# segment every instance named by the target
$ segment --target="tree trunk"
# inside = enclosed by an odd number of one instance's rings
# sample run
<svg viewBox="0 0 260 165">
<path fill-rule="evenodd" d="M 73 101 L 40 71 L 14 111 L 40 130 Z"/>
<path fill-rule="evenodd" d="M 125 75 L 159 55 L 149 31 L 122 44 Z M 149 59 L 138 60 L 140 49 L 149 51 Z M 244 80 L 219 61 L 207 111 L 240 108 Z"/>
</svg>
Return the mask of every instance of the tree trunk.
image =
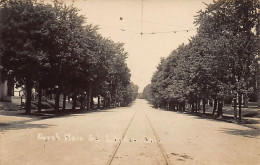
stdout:
<svg viewBox="0 0 260 165">
<path fill-rule="evenodd" d="M 191 105 L 192 107 L 191 112 L 194 113 L 194 103 L 193 101 Z"/>
<path fill-rule="evenodd" d="M 200 104 L 201 100 L 199 98 L 198 100 L 197 107 L 198 105 L 197 110 L 198 113 L 200 109 Z"/>
<path fill-rule="evenodd" d="M 99 110 L 100 106 L 100 96 L 98 96 L 98 102 L 97 107 Z"/>
<path fill-rule="evenodd" d="M 195 104 L 195 112 L 198 112 L 198 101 L 196 99 Z"/>
<path fill-rule="evenodd" d="M 237 121 L 237 99 L 234 99 L 234 120 Z"/>
<path fill-rule="evenodd" d="M 39 84 L 38 93 L 38 112 L 41 112 L 41 106 L 42 94 L 42 90 L 41 83 Z"/>
<path fill-rule="evenodd" d="M 109 107 L 109 98 L 106 98 L 105 101 L 105 107 Z"/>
<path fill-rule="evenodd" d="M 223 117 L 223 100 L 219 100 L 218 102 L 218 106 L 217 117 Z"/>
<path fill-rule="evenodd" d="M 85 110 L 85 95 L 83 92 L 80 97 L 80 110 L 83 111 Z"/>
<path fill-rule="evenodd" d="M 75 110 L 77 105 L 76 94 L 73 94 L 72 97 L 72 110 Z"/>
<path fill-rule="evenodd" d="M 206 108 L 206 99 L 203 99 L 203 114 L 205 114 Z"/>
<path fill-rule="evenodd" d="M 184 113 L 185 109 L 185 100 L 183 103 L 183 109 L 182 109 Z"/>
<path fill-rule="evenodd" d="M 107 105 L 110 109 L 111 105 L 111 93 L 109 93 L 108 104 Z"/>
<path fill-rule="evenodd" d="M 258 65 L 258 73 L 256 74 L 258 74 L 257 78 L 258 76 L 257 81 L 257 85 L 258 89 L 257 89 L 258 103 L 258 108 L 260 108 L 260 69 Z"/>
<path fill-rule="evenodd" d="M 114 107 L 117 107 L 117 91 L 115 87 L 115 94 L 114 99 L 115 97 L 114 103 Z"/>
<path fill-rule="evenodd" d="M 32 93 L 32 85 L 33 87 L 32 82 L 28 82 L 26 85 L 26 108 L 25 106 L 26 110 L 26 114 L 31 114 L 31 107 Z"/>
<path fill-rule="evenodd" d="M 245 94 L 243 95 L 244 101 L 244 107 L 247 108 L 248 108 L 248 98 L 247 94 Z"/>
<path fill-rule="evenodd" d="M 65 110 L 66 108 L 66 95 L 67 94 L 63 93 L 63 108 L 61 109 Z"/>
<path fill-rule="evenodd" d="M 107 102 L 106 104 L 107 100 L 105 97 L 103 100 L 103 107 L 107 107 Z"/>
<path fill-rule="evenodd" d="M 170 103 L 171 108 L 170 109 L 172 112 L 174 109 L 174 104 L 172 100 Z"/>
<path fill-rule="evenodd" d="M 214 99 L 213 110 L 212 114 L 213 116 L 217 108 L 217 99 Z"/>
<path fill-rule="evenodd" d="M 209 101 L 209 106 L 212 107 L 213 107 L 213 102 L 211 98 Z"/>
<path fill-rule="evenodd" d="M 54 89 L 56 90 L 55 99 L 55 114 L 57 114 L 59 110 L 59 102 L 60 96 L 59 89 Z"/>
<path fill-rule="evenodd" d="M 171 100 L 169 103 L 169 110 L 172 111 L 173 109 L 173 105 Z"/>
<path fill-rule="evenodd" d="M 260 53 L 258 50 L 258 57 L 256 67 L 256 80 L 257 88 L 258 104 L 258 108 L 260 108 Z M 260 35 L 260 27 L 258 23 L 258 27 L 256 29 L 256 35 L 259 39 Z M 259 9 L 258 12 L 259 14 Z M 259 19 L 258 20 L 259 22 Z"/>
<path fill-rule="evenodd" d="M 239 94 L 238 97 L 238 102 L 239 106 L 238 104 L 239 108 L 239 121 L 241 121 L 242 117 L 241 110 L 242 112 L 241 108 L 242 102 L 242 94 Z"/>
<path fill-rule="evenodd" d="M 91 93 L 91 97 L 90 108 L 93 109 L 94 107 L 94 98 L 92 94 Z"/>
<path fill-rule="evenodd" d="M 89 111 L 91 108 L 91 103 L 92 91 L 92 87 L 90 84 L 89 87 L 87 99 L 87 110 Z"/>
<path fill-rule="evenodd" d="M 260 92 L 258 92 L 258 108 L 260 108 Z"/>
</svg>

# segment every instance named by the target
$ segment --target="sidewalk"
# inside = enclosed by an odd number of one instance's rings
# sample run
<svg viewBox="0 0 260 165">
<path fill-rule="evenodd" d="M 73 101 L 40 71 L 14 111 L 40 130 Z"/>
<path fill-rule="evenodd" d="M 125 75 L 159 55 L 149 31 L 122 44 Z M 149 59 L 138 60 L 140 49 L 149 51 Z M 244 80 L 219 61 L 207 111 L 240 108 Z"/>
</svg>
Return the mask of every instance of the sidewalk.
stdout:
<svg viewBox="0 0 260 165">
<path fill-rule="evenodd" d="M 90 110 L 91 111 L 80 111 L 79 106 L 78 108 L 77 106 L 75 110 L 70 109 L 72 108 L 71 102 L 67 102 L 66 105 L 66 109 L 62 111 L 62 101 L 60 101 L 60 109 L 56 115 L 53 108 L 48 108 L 44 109 L 44 107 L 39 113 L 37 109 L 32 109 L 30 115 L 25 114 L 25 109 L 22 109 L 20 105 L 17 100 L 17 99 L 14 100 L 11 101 L 13 102 L 0 102 L 0 126 L 4 126 L 12 124 L 21 124 L 25 122 L 31 122 L 29 121 L 39 120 L 56 117 L 64 116 L 74 114 L 88 113 L 102 111 L 111 108 L 103 108 L 99 109 L 95 108 Z"/>
</svg>

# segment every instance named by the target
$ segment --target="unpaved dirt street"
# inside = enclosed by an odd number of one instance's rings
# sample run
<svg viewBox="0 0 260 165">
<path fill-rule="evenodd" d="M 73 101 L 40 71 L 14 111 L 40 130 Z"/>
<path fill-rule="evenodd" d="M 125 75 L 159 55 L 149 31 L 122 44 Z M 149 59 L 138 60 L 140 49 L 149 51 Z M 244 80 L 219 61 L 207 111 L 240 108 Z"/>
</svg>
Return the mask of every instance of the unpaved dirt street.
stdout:
<svg viewBox="0 0 260 165">
<path fill-rule="evenodd" d="M 81 114 L 76 114 L 54 118 L 38 120 L 32 120 L 31 118 L 10 116 L 0 116 L 2 124 L 0 138 L 0 153 L 1 165 L 25 165 L 29 164 L 38 165 L 44 165 L 48 164 L 59 165 L 78 165 L 82 164 L 93 165 L 105 165 L 110 164 L 115 165 L 134 164 L 161 165 L 159 164 L 186 165 L 194 164 L 201 165 L 228 165 L 232 164 L 239 165 L 260 165 L 260 142 L 259 129 L 240 125 L 212 120 L 204 119 L 186 114 L 156 109 L 152 108 L 145 100 L 137 100 L 131 107 L 118 108 L 109 110 L 103 110 Z M 253 125 L 259 128 L 259 124 Z"/>
</svg>

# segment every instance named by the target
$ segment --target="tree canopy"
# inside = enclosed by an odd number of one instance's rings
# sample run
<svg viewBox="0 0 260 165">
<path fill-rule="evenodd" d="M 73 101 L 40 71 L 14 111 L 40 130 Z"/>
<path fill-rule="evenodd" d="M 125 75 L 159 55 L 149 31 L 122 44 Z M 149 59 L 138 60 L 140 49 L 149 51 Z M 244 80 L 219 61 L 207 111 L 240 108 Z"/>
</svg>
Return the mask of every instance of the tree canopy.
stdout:
<svg viewBox="0 0 260 165">
<path fill-rule="evenodd" d="M 86 97 L 87 95 L 87 107 L 89 108 L 92 97 L 103 97 L 110 104 L 113 100 L 115 105 L 121 104 L 125 106 L 135 98 L 128 96 L 137 88 L 130 83 L 130 71 L 126 64 L 127 54 L 123 47 L 123 43 L 114 43 L 111 39 L 102 37 L 98 32 L 98 27 L 85 22 L 86 18 L 78 13 L 78 9 L 71 5 L 67 5 L 58 1 L 48 4 L 32 0 L 8 0 L 6 1 L 1 1 L 0 20 L 0 53 L 2 62 L 1 72 L 14 79 L 17 85 L 26 87 L 26 112 L 31 113 L 31 97 L 32 89 L 36 87 L 40 91 L 43 89 L 56 94 L 56 112 L 59 108 L 59 97 L 62 92 L 65 95 L 73 95 L 74 100 L 81 97 L 81 106 L 84 110 Z"/>
<path fill-rule="evenodd" d="M 217 116 L 222 116 L 222 107 L 224 101 L 234 99 L 235 105 L 238 100 L 239 110 L 239 118 L 241 121 L 241 113 L 242 95 L 246 100 L 250 93 L 255 92 L 257 76 L 260 72 L 256 72 L 258 67 L 257 58 L 259 55 L 259 32 L 256 31 L 259 29 L 259 21 L 260 15 L 259 11 L 260 5 L 259 1 L 255 0 L 218 0 L 211 4 L 206 4 L 206 9 L 199 11 L 194 23 L 198 26 L 198 33 L 190 39 L 189 43 L 185 45 L 181 45 L 166 58 L 161 60 L 152 78 L 151 83 L 144 91 L 146 98 L 156 106 L 168 106 L 174 109 L 176 108 L 184 110 L 186 102 L 192 104 L 192 112 L 199 108 L 201 100 L 203 103 L 203 110 L 205 114 L 205 103 L 212 99 L 218 106 Z M 214 112 L 216 107 L 214 106 Z"/>
</svg>

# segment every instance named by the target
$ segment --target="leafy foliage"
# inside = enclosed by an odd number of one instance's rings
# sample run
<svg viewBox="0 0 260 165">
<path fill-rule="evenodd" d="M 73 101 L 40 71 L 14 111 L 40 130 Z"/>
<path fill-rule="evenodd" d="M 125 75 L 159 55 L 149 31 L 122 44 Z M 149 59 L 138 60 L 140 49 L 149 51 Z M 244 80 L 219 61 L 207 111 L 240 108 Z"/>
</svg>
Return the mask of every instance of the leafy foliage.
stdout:
<svg viewBox="0 0 260 165">
<path fill-rule="evenodd" d="M 12 77 L 19 86 L 23 86 L 27 89 L 26 112 L 31 113 L 31 94 L 32 88 L 39 88 L 39 91 L 43 89 L 52 93 L 55 92 L 56 96 L 56 110 L 59 110 L 59 96 L 61 93 L 68 95 L 73 95 L 74 103 L 76 98 L 81 98 L 81 108 L 85 107 L 86 96 L 88 96 L 87 103 L 88 109 L 92 97 L 102 97 L 109 102 L 114 101 L 115 105 L 119 102 L 123 105 L 129 104 L 133 99 L 132 92 L 136 90 L 136 86 L 130 83 L 130 71 L 126 64 L 127 54 L 124 50 L 122 43 L 115 43 L 111 40 L 103 37 L 97 32 L 98 27 L 90 24 L 85 25 L 85 18 L 78 13 L 78 9 L 55 0 L 52 5 L 30 0 L 8 0 L 6 1 L 1 1 L 2 7 L 0 12 L 1 16 L 0 25 L 0 52 L 2 61 L 1 72 Z"/>
<path fill-rule="evenodd" d="M 220 0 L 206 6 L 206 11 L 199 11 L 194 23 L 198 26 L 198 34 L 190 39 L 190 42 L 186 45 L 181 45 L 175 50 L 166 59 L 162 59 L 151 81 L 151 84 L 146 87 L 144 91 L 146 98 L 156 106 L 170 106 L 173 104 L 173 109 L 178 108 L 184 110 L 186 101 L 192 105 L 192 111 L 198 108 L 202 99 L 205 106 L 206 100 L 214 100 L 219 103 L 218 116 L 222 116 L 222 111 L 223 101 L 232 99 L 238 97 L 239 109 L 239 119 L 241 119 L 241 114 L 242 94 L 245 99 L 247 95 L 252 92 L 255 87 L 257 74 L 256 72 L 257 56 L 259 37 L 256 30 L 259 26 L 259 12 L 260 5 L 259 1 L 253 0 L 234 0 L 228 1 L 224 0 Z"/>
</svg>

